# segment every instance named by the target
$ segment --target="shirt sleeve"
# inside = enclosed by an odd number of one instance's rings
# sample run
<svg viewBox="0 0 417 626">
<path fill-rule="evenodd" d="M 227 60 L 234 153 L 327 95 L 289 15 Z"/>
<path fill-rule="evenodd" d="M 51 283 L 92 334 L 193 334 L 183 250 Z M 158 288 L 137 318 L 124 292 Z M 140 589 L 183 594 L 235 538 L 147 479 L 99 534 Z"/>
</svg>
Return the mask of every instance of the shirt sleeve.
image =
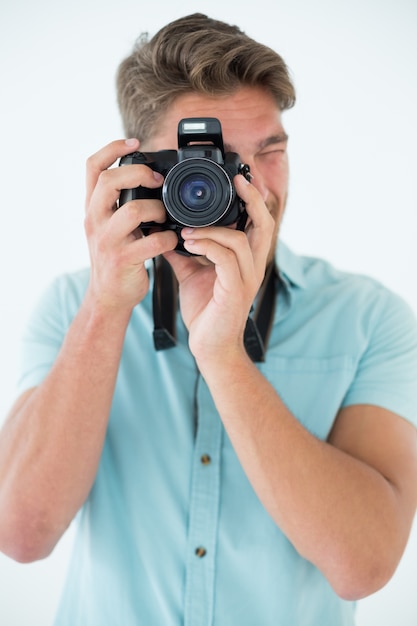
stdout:
<svg viewBox="0 0 417 626">
<path fill-rule="evenodd" d="M 49 372 L 60 350 L 66 334 L 73 318 L 77 311 L 82 297 L 83 288 L 78 279 L 72 279 L 68 276 L 61 276 L 53 281 L 42 296 L 32 312 L 22 338 L 21 347 L 18 386 L 19 393 L 40 384 Z"/>
<path fill-rule="evenodd" d="M 373 404 L 387 409 L 417 425 L 417 325 L 415 315 L 408 305 L 397 295 L 384 290 L 381 295 L 368 328 L 366 345 L 359 361 L 355 377 L 344 399 L 342 406 L 358 404 Z"/>
</svg>

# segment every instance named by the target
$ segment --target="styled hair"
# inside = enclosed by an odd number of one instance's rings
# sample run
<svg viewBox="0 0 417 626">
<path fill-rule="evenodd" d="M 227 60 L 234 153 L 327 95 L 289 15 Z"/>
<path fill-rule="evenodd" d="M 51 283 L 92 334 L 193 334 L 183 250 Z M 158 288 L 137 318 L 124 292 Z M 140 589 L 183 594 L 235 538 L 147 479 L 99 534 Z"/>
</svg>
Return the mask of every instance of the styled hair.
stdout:
<svg viewBox="0 0 417 626">
<path fill-rule="evenodd" d="M 160 118 L 178 96 L 192 92 L 212 96 L 223 96 L 230 95 L 242 86 L 262 87 L 271 93 L 281 111 L 290 108 L 295 104 L 295 91 L 285 62 L 275 51 L 249 37 L 237 27 L 210 18 L 202 14 L 197 13 L 179 19 L 165 26 L 150 39 L 146 33 L 139 37 L 130 55 L 120 63 L 117 74 L 117 98 L 126 136 L 139 138 L 142 142 L 151 136 Z"/>
</svg>

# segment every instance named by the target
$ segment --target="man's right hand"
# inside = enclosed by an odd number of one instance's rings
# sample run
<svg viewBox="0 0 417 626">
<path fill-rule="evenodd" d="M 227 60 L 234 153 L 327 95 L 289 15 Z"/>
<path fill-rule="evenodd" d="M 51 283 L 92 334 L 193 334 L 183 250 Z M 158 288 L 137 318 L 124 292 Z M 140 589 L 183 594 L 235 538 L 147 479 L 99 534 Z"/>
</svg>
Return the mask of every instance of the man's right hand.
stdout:
<svg viewBox="0 0 417 626">
<path fill-rule="evenodd" d="M 142 185 L 148 188 L 157 188 L 163 184 L 163 176 L 144 165 L 128 165 L 121 167 L 111 167 L 119 158 L 139 149 L 139 140 L 131 139 L 126 141 L 120 140 L 112 142 L 90 157 L 87 162 L 87 179 L 85 227 L 89 248 L 91 263 L 91 275 L 89 294 L 95 304 L 109 311 L 131 309 L 144 298 L 149 288 L 148 275 L 144 264 L 146 260 L 174 249 L 177 244 L 177 237 L 173 231 L 155 232 L 143 238 L 138 228 L 142 222 L 154 221 L 162 224 L 165 220 L 165 210 L 160 200 L 135 200 L 127 203 L 117 210 L 117 202 L 121 189 L 133 188 Z"/>
<path fill-rule="evenodd" d="M 131 165 L 109 169 L 118 159 L 139 147 L 138 140 L 127 143 L 122 140 L 111 143 L 88 160 L 87 177 L 86 228 L 92 264 L 91 280 L 86 296 L 68 329 L 59 352 L 46 376 L 37 386 L 24 392 L 13 406 L 0 434 L 0 550 L 19 561 L 29 562 L 48 555 L 87 498 L 95 479 L 103 448 L 126 330 L 132 309 L 148 291 L 148 278 L 144 263 L 146 259 L 174 248 L 178 239 L 173 232 L 159 232 L 140 239 L 135 231 L 142 221 L 165 221 L 165 210 L 159 200 L 131 201 L 116 211 L 120 189 L 142 185 L 155 188 L 162 184 L 162 177 L 158 180 L 147 166 Z"/>
</svg>

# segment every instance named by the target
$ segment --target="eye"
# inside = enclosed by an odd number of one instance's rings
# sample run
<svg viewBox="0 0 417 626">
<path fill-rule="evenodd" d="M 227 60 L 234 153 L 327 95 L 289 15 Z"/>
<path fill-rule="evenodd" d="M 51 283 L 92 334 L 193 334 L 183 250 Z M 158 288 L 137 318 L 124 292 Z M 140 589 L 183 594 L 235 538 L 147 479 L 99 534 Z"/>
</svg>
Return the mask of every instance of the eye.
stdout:
<svg viewBox="0 0 417 626">
<path fill-rule="evenodd" d="M 270 146 L 260 152 L 255 156 L 259 159 L 263 161 L 267 160 L 269 161 L 273 161 L 281 159 L 286 152 L 286 147 L 282 145 L 276 146 Z"/>
<path fill-rule="evenodd" d="M 281 148 L 271 148 L 267 150 L 265 150 L 263 151 L 258 154 L 258 156 L 266 156 L 277 153 L 284 153 L 285 151 L 285 149 Z"/>
<path fill-rule="evenodd" d="M 282 154 L 286 152 L 287 146 L 287 141 L 280 141 L 278 142 L 272 142 L 259 151 L 256 156 L 263 157 L 267 157 L 273 155 Z"/>
</svg>

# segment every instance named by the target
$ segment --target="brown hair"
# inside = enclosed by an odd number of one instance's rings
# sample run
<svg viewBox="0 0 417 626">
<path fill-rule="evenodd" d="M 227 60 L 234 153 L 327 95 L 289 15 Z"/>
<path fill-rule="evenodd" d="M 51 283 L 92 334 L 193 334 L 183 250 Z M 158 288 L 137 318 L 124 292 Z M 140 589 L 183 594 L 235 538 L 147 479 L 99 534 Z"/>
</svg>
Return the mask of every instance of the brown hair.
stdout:
<svg viewBox="0 0 417 626">
<path fill-rule="evenodd" d="M 161 116 L 179 95 L 192 92 L 217 96 L 230 94 L 242 86 L 262 86 L 272 94 L 280 110 L 288 109 L 295 104 L 295 91 L 286 65 L 282 58 L 270 48 L 253 40 L 238 28 L 197 13 L 177 20 L 164 27 L 149 41 L 146 33 L 138 39 L 131 54 L 120 64 L 117 75 L 117 89 L 118 101 L 126 136 L 139 138 L 142 142 L 151 136 L 154 128 Z"/>
</svg>

